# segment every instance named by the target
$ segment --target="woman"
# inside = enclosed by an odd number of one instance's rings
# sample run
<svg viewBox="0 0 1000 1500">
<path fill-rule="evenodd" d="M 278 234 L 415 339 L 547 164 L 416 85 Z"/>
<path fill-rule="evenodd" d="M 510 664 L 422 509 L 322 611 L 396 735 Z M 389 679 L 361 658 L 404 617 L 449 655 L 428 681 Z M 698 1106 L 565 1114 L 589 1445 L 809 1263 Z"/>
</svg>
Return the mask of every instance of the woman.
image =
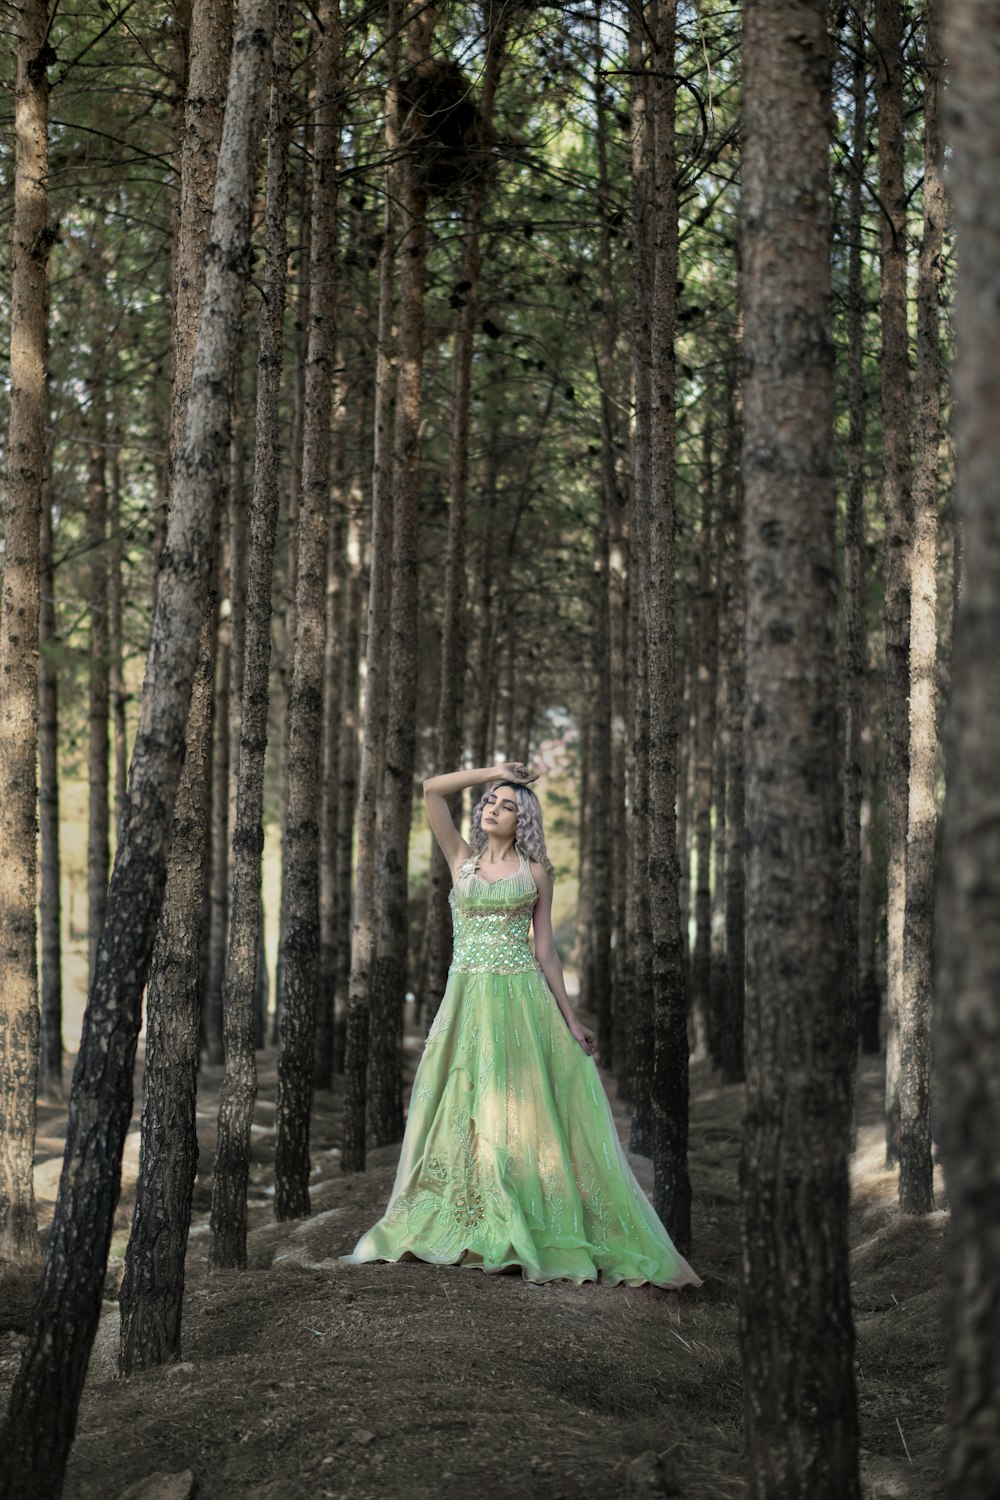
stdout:
<svg viewBox="0 0 1000 1500">
<path fill-rule="evenodd" d="M 625 1160 L 593 1057 L 594 1038 L 572 1013 L 551 929 L 552 867 L 546 853 L 539 802 L 527 783 L 535 779 L 519 762 L 431 777 L 423 785 L 430 825 L 451 869 L 455 944 L 448 984 L 416 1074 L 396 1180 L 385 1216 L 360 1239 L 349 1261 L 398 1260 L 407 1255 L 436 1264 L 464 1264 L 497 1272 L 516 1267 L 533 1283 L 557 1279 L 668 1286 L 701 1285 L 693 1270 L 677 1252 Z M 491 783 L 473 813 L 471 847 L 453 826 L 446 798 L 485 781 Z M 534 952 L 527 941 L 533 923 Z"/>
</svg>

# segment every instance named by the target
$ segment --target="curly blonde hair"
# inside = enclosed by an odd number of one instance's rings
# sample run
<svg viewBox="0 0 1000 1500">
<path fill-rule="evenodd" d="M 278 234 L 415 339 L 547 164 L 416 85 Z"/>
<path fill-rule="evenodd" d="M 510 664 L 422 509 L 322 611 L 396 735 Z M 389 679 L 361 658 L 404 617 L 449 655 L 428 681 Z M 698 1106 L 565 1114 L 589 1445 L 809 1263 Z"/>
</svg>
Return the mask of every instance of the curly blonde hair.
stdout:
<svg viewBox="0 0 1000 1500">
<path fill-rule="evenodd" d="M 547 854 L 540 803 L 536 795 L 527 785 L 499 779 L 488 786 L 472 812 L 471 854 L 467 864 L 470 870 L 487 845 L 488 839 L 481 822 L 487 797 L 500 786 L 508 787 L 513 790 L 517 807 L 515 846 L 528 860 L 540 863 L 553 878 L 554 868 Z"/>
</svg>

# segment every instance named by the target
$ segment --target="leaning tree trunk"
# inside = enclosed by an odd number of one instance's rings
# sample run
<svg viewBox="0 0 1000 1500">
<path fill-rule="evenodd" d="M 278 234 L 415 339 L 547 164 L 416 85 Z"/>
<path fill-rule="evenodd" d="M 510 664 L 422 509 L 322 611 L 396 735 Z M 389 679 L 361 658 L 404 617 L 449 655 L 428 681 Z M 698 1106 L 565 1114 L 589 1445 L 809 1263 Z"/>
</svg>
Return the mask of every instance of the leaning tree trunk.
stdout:
<svg viewBox="0 0 1000 1500">
<path fill-rule="evenodd" d="M 89 386 L 90 402 L 87 500 L 88 508 L 90 663 L 88 718 L 88 839 L 87 870 L 88 910 L 88 976 L 92 976 L 105 913 L 109 865 L 109 751 L 110 667 L 108 603 L 107 530 L 108 513 L 106 388 L 103 372 L 99 372 Z"/>
<path fill-rule="evenodd" d="M 928 0 L 925 22 L 924 93 L 924 191 L 923 234 L 918 263 L 914 459 L 914 520 L 910 588 L 909 792 L 908 797 L 902 1005 L 900 1021 L 900 1071 L 899 1202 L 904 1213 L 929 1213 L 934 1207 L 931 1132 L 931 1070 L 932 936 L 937 830 L 935 783 L 937 755 L 937 562 L 940 449 L 942 437 L 941 403 L 940 292 L 945 212 L 939 118 L 940 56 L 940 0 Z"/>
<path fill-rule="evenodd" d="M 184 759 L 174 804 L 165 884 L 151 959 L 146 1001 L 147 1049 L 143 1081 L 139 1176 L 121 1295 L 120 1367 L 123 1373 L 165 1362 L 179 1353 L 185 1255 L 197 1158 L 196 1089 L 201 1010 L 201 938 L 208 855 L 215 600 L 206 598 L 199 630 L 198 655 L 185 735 Z M 182 166 L 182 216 L 178 234 L 178 265 L 190 270 L 179 286 L 174 319 L 174 373 L 171 469 L 176 470 L 191 383 L 199 285 L 196 268 L 212 227 L 207 214 L 221 139 L 230 37 L 228 6 L 199 6 L 190 35 L 189 95 Z"/>
<path fill-rule="evenodd" d="M 963 582 L 956 616 L 939 893 L 936 913 L 935 1060 L 940 1080 L 940 1119 L 951 1214 L 949 1328 L 950 1380 L 947 1494 L 950 1500 L 990 1500 L 1000 1492 L 1000 1218 L 998 1210 L 997 1142 L 1000 1137 L 1000 1006 L 1000 799 L 996 772 L 1000 725 L 1000 533 L 998 526 L 998 476 L 1000 472 L 1000 302 L 1000 238 L 996 186 L 1000 171 L 1000 13 L 992 0 L 951 0 L 946 48 L 951 70 L 946 98 L 953 155 L 950 182 L 956 240 L 961 246 L 956 279 L 955 314 L 957 355 L 954 382 L 957 461 L 957 523 L 962 532 Z"/>
<path fill-rule="evenodd" d="M 38 1302 L 0 1440 L 0 1495 L 6 1500 L 53 1500 L 61 1491 L 89 1356 L 98 1322 L 126 1134 L 131 1113 L 133 1072 L 141 1002 L 166 875 L 166 851 L 181 760 L 199 631 L 207 591 L 216 506 L 227 448 L 228 396 L 240 337 L 242 297 L 252 258 L 249 217 L 260 115 L 270 49 L 270 0 L 242 0 L 239 11 L 184 445 L 175 468 L 172 507 L 159 583 L 142 708 L 130 775 L 129 796 L 110 886 L 106 922 L 88 1002 L 71 1095 L 62 1175 Z"/>
<path fill-rule="evenodd" d="M 675 121 L 676 87 L 673 71 L 677 0 L 659 0 L 653 8 L 654 71 L 651 76 L 650 111 L 655 146 L 652 221 L 654 264 L 651 316 L 651 414 L 650 481 L 647 493 L 637 488 L 636 505 L 641 511 L 639 553 L 649 689 L 649 796 L 650 816 L 648 879 L 652 944 L 651 984 L 655 1045 L 651 1091 L 653 1126 L 654 1206 L 681 1252 L 688 1253 L 691 1240 L 691 1190 L 688 1172 L 688 1078 L 687 987 L 679 895 L 680 873 L 677 844 L 678 726 L 676 668 L 676 475 L 675 354 L 678 211 L 675 177 Z"/>
<path fill-rule="evenodd" d="M 266 199 L 265 260 L 259 333 L 254 478 L 251 508 L 244 642 L 244 667 L 237 795 L 232 844 L 233 877 L 228 951 L 223 992 L 225 1071 L 221 1093 L 211 1207 L 209 1258 L 212 1268 L 240 1268 L 246 1265 L 247 1202 L 252 1116 L 257 1092 L 255 1006 L 259 952 L 262 945 L 260 888 L 263 841 L 264 764 L 267 744 L 271 642 L 271 590 L 279 505 L 280 389 L 282 368 L 287 246 L 288 155 L 290 136 L 291 0 L 279 0 L 275 21 Z"/>
<path fill-rule="evenodd" d="M 276 1120 L 275 1215 L 280 1221 L 309 1213 L 309 1134 L 319 960 L 319 795 L 329 487 L 330 405 L 336 347 L 335 280 L 337 249 L 337 165 L 341 116 L 340 75 L 342 35 L 338 0 L 324 0 L 317 10 L 318 41 L 316 47 L 309 315 L 304 416 L 302 485 L 297 522 L 296 631 L 289 716 L 288 811 L 282 854 L 282 904 L 279 1011 L 280 1044 Z"/>
<path fill-rule="evenodd" d="M 908 779 L 909 589 L 911 514 L 910 401 L 908 365 L 906 192 L 904 177 L 905 128 L 903 103 L 902 0 L 875 0 L 875 75 L 878 122 L 879 193 L 881 208 L 880 305 L 882 337 L 881 362 L 883 445 L 885 700 L 887 858 L 886 1165 L 891 1168 L 898 1160 L 900 1027 L 903 999 L 903 936 L 905 900 Z"/>
<path fill-rule="evenodd" d="M 743 228 L 747 605 L 746 720 L 747 823 L 746 1108 L 741 1175 L 742 1292 L 740 1321 L 749 1494 L 755 1497 L 826 1497 L 847 1500 L 860 1495 L 847 1236 L 851 1053 L 856 1030 L 842 1003 L 842 939 L 838 908 L 842 872 L 835 526 L 834 359 L 830 297 L 830 151 L 831 81 L 826 0 L 748 0 L 744 14 L 744 133 Z"/>
<path fill-rule="evenodd" d="M 399 30 L 397 0 L 389 0 L 386 17 L 387 55 L 386 141 L 388 158 L 380 264 L 372 480 L 372 504 L 362 745 L 358 774 L 357 851 L 345 1044 L 345 1087 L 341 1165 L 344 1172 L 365 1170 L 366 1146 L 367 1082 L 370 1029 L 370 991 L 375 945 L 375 848 L 379 774 L 379 747 L 385 727 L 389 633 L 389 601 L 393 516 L 392 414 L 395 388 L 392 355 L 394 299 L 396 173 L 392 164 L 397 150 Z"/>
<path fill-rule="evenodd" d="M 374 1146 L 400 1140 L 403 1130 L 400 1036 L 406 977 L 408 929 L 407 908 L 408 856 L 416 749 L 419 573 L 419 510 L 422 434 L 421 424 L 426 256 L 426 193 L 420 135 L 416 134 L 402 163 L 402 236 L 400 248 L 398 367 L 393 443 L 393 483 L 394 491 L 388 687 L 381 805 L 375 860 L 375 944 L 371 978 L 367 1105 L 367 1124 Z M 416 68 L 427 61 L 435 12 L 417 7 L 408 24 L 410 66 Z"/>
<path fill-rule="evenodd" d="M 41 1007 L 38 1085 L 40 1094 L 59 1100 L 63 1098 L 61 919 L 60 805 L 58 747 L 58 672 L 55 657 L 57 634 L 55 610 L 51 503 L 44 499 L 41 507 L 39 645 L 39 800 L 40 868 L 39 917 L 41 973 Z"/>
<path fill-rule="evenodd" d="M 109 625 L 110 687 L 112 730 L 112 754 L 114 769 L 114 807 L 113 824 L 117 834 L 124 811 L 127 789 L 127 725 L 126 714 L 127 694 L 124 676 L 123 610 L 124 606 L 124 550 L 122 532 L 120 463 L 116 436 L 110 462 L 110 505 L 109 522 L 111 531 L 107 601 Z"/>
<path fill-rule="evenodd" d="M 0 1258 L 35 1258 L 39 1249 L 32 1178 L 36 1114 L 35 1096 L 38 1060 L 38 986 L 36 952 L 36 870 L 39 552 L 45 441 L 46 267 L 53 233 L 48 224 L 48 65 L 55 58 L 47 42 L 48 0 L 25 0 L 18 13 L 15 118 L 15 185 L 11 256 L 11 328 L 9 419 L 6 454 L 7 479 L 4 512 L 4 561 L 0 620 L 0 891 L 4 915 L 4 938 L 0 946 Z"/>
</svg>

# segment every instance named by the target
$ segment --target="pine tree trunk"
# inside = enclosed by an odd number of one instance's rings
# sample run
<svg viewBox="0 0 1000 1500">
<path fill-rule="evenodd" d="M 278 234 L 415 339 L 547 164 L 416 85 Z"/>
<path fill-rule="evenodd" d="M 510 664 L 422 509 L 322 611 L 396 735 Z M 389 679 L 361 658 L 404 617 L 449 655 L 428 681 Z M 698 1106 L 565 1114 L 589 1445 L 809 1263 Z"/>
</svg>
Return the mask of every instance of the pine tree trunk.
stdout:
<svg viewBox="0 0 1000 1500">
<path fill-rule="evenodd" d="M 418 654 L 419 525 L 424 295 L 426 271 L 426 196 L 419 136 L 408 143 L 403 139 L 399 297 L 399 357 L 393 438 L 393 527 L 385 755 L 376 857 L 374 958 L 371 971 L 370 1026 L 367 1087 L 367 1124 L 374 1146 L 401 1140 L 403 1129 L 401 1052 L 402 1009 L 406 984 L 408 855 L 415 767 Z M 415 69 L 427 60 L 436 12 L 417 5 L 408 22 L 408 62 Z"/>
<path fill-rule="evenodd" d="M 62 1175 L 40 1292 L 0 1441 L 0 1495 L 6 1500 L 58 1500 L 90 1353 L 98 1321 L 125 1140 L 132 1105 L 132 1079 L 140 1006 L 166 874 L 166 856 L 209 571 L 216 504 L 226 449 L 227 401 L 240 335 L 242 299 L 251 259 L 249 215 L 264 81 L 270 52 L 269 0 L 241 0 L 233 59 L 185 437 L 174 474 L 173 502 L 160 577 L 142 709 L 130 775 L 129 798 L 109 890 L 107 914 L 73 1079 Z"/>
<path fill-rule="evenodd" d="M 467 645 L 466 636 L 467 580 L 466 544 L 473 353 L 479 318 L 478 287 L 481 259 L 480 239 L 488 178 L 481 169 L 468 186 L 463 219 L 463 250 L 457 295 L 461 300 L 453 343 L 448 492 L 448 531 L 437 710 L 436 767 L 441 770 L 461 763 Z M 445 987 L 451 954 L 450 873 L 441 849 L 434 843 L 428 888 L 426 957 L 421 988 L 435 1008 Z M 510 8 L 502 6 L 490 26 L 478 114 L 487 129 L 492 121 L 495 97 L 505 54 Z M 461 818 L 457 798 L 451 815 Z"/>
<path fill-rule="evenodd" d="M 692 1010 L 702 1017 L 709 1056 L 715 1056 L 711 1000 L 711 870 L 713 775 L 717 712 L 718 672 L 718 608 L 715 557 L 716 546 L 715 485 L 713 454 L 714 434 L 710 411 L 706 416 L 702 442 L 701 505 L 698 560 L 697 653 L 695 690 L 693 826 L 696 870 L 695 899 L 695 944 L 692 959 Z"/>
<path fill-rule="evenodd" d="M 358 727 L 360 646 L 360 629 L 362 602 L 361 556 L 362 546 L 360 509 L 363 503 L 358 485 L 352 488 L 346 550 L 347 573 L 344 590 L 344 609 L 341 632 L 344 645 L 340 665 L 340 744 L 338 754 L 337 828 L 336 833 L 336 896 L 335 1067 L 343 1073 L 351 968 L 351 933 L 354 860 L 354 836 L 358 778 Z"/>
<path fill-rule="evenodd" d="M 90 440 L 88 456 L 88 545 L 90 648 L 88 729 L 88 975 L 93 976 L 97 948 L 105 914 L 109 865 L 109 749 L 110 667 L 108 601 L 107 532 L 108 515 L 106 394 L 103 374 L 99 374 L 90 385 Z"/>
<path fill-rule="evenodd" d="M 886 799 L 888 869 L 887 916 L 886 1167 L 895 1166 L 899 1156 L 899 1117 L 900 1022 L 903 999 L 903 937 L 906 871 L 906 843 L 908 787 L 909 597 L 911 510 L 910 406 L 907 319 L 907 256 L 901 0 L 875 0 L 875 77 L 878 118 L 879 195 L 881 208 L 880 303 L 882 342 L 880 366 L 882 389 L 883 458 Z"/>
<path fill-rule="evenodd" d="M 220 515 L 220 533 L 217 545 L 216 570 L 218 597 L 215 613 L 214 648 L 214 701 L 210 716 L 211 732 L 208 771 L 210 792 L 205 802 L 206 832 L 210 842 L 210 855 L 204 870 L 206 904 L 208 912 L 204 982 L 204 1032 L 208 1064 L 217 1066 L 223 1062 L 222 994 L 229 915 L 229 762 L 230 728 L 229 719 L 231 620 L 229 529 L 230 498 L 227 484 L 224 507 Z M 232 442 L 228 475 L 230 484 Z"/>
<path fill-rule="evenodd" d="M 335 281 L 337 250 L 337 165 L 342 106 L 340 84 L 342 33 L 338 0 L 324 0 L 317 11 L 316 100 L 314 123 L 309 319 L 303 437 L 302 487 L 297 524 L 296 637 L 289 718 L 288 817 L 282 854 L 282 909 L 279 992 L 280 1044 L 276 1119 L 275 1216 L 279 1221 L 309 1214 L 309 1136 L 319 960 L 319 788 L 327 563 L 331 389 L 336 348 Z"/>
<path fill-rule="evenodd" d="M 292 0 L 280 0 L 276 10 L 268 139 L 263 287 L 259 328 L 254 468 L 245 613 L 244 666 L 236 809 L 232 843 L 232 897 L 223 1002 L 225 1068 L 220 1101 L 210 1220 L 209 1263 L 214 1268 L 242 1268 L 246 1263 L 247 1202 L 252 1118 L 257 1089 L 256 1061 L 258 964 L 263 947 L 261 881 L 265 753 L 267 748 L 271 638 L 271 593 L 279 504 L 279 463 L 281 431 L 279 403 L 282 370 L 287 250 L 288 152 L 291 131 L 290 100 Z"/>
<path fill-rule="evenodd" d="M 57 1101 L 63 1098 L 61 914 L 60 807 L 58 737 L 58 673 L 55 656 L 57 650 L 51 506 L 43 499 L 41 510 L 39 642 L 39 769 L 40 895 L 39 910 L 41 977 L 41 1008 L 38 1087 L 41 1095 Z"/>
<path fill-rule="evenodd" d="M 940 0 L 928 0 L 925 22 L 924 89 L 924 189 L 923 234 L 918 263 L 914 459 L 914 521 L 910 588 L 909 791 L 908 795 L 902 1009 L 900 1019 L 900 1079 L 899 1198 L 901 1210 L 914 1215 L 930 1212 L 934 1207 L 931 1138 L 931 1070 L 932 936 L 937 830 L 935 779 L 937 756 L 937 562 L 942 369 L 940 341 L 940 290 L 946 205 L 941 166 L 939 87 L 942 65 L 940 49 Z"/>
<path fill-rule="evenodd" d="M 123 1374 L 169 1361 L 179 1354 L 186 1246 L 197 1157 L 196 1088 L 202 1009 L 202 935 L 209 846 L 215 607 L 214 595 L 205 598 L 199 632 L 197 661 L 185 733 L 184 757 L 174 803 L 165 883 L 150 963 L 145 1005 L 147 1036 L 140 1142 L 140 1168 L 122 1288 L 119 1366 Z M 199 7 L 192 21 L 188 85 L 192 102 L 187 112 L 182 170 L 188 169 L 192 179 L 182 185 L 182 218 L 178 234 L 178 262 L 192 271 L 175 309 L 174 340 L 173 443 L 182 443 L 192 375 L 199 281 L 196 266 L 212 227 L 204 212 L 213 188 L 213 144 L 216 162 L 221 141 L 230 36 L 228 6 Z M 169 456 L 173 473 L 180 459 L 176 445 Z"/>
<path fill-rule="evenodd" d="M 651 231 L 654 250 L 654 275 L 651 303 L 651 411 L 650 482 L 646 495 L 637 487 L 637 509 L 641 509 L 639 554 L 649 689 L 649 846 L 648 879 L 652 944 L 651 988 L 655 1045 L 650 1091 L 653 1121 L 654 1206 L 683 1255 L 689 1252 L 691 1240 L 691 1191 L 687 1165 L 688 1097 L 687 981 L 679 895 L 680 877 L 677 836 L 678 730 L 676 659 L 676 478 L 675 351 L 678 213 L 675 178 L 675 80 L 673 75 L 677 0 L 660 0 L 652 9 L 653 65 L 650 94 L 655 169 Z"/>
<path fill-rule="evenodd" d="M 15 187 L 10 270 L 11 326 L 9 419 L 5 457 L 4 562 L 0 611 L 0 873 L 0 900 L 4 913 L 4 939 L 0 946 L 0 1257 L 34 1259 L 39 1251 L 32 1174 L 36 1116 L 35 1098 L 38 1061 L 38 982 L 36 952 L 36 869 L 39 555 L 43 476 L 45 468 L 46 346 L 46 270 L 53 235 L 48 222 L 48 68 L 53 56 L 47 42 L 47 0 L 25 0 L 18 12 L 15 117 Z"/>
<path fill-rule="evenodd" d="M 936 913 L 935 1062 L 940 1082 L 940 1119 L 951 1214 L 948 1333 L 950 1381 L 947 1489 L 948 1500 L 990 1500 L 1000 1492 L 1000 1220 L 997 1209 L 997 1142 L 1000 1137 L 1000 1007 L 1000 820 L 997 793 L 997 746 L 1000 741 L 1000 542 L 997 521 L 997 477 L 1000 472 L 1000 304 L 1000 242 L 996 190 L 1000 167 L 1000 12 L 991 0 L 951 0 L 945 53 L 951 65 L 946 102 L 952 160 L 950 183 L 956 241 L 961 246 L 956 277 L 954 406 L 956 417 L 957 481 L 956 515 L 962 538 L 962 587 L 956 616 L 940 879 Z"/>
<path fill-rule="evenodd" d="M 345 1045 L 345 1091 L 341 1165 L 344 1172 L 364 1170 L 366 1153 L 367 1085 L 370 1029 L 370 995 L 375 944 L 376 819 L 379 787 L 379 745 L 385 733 L 393 511 L 392 417 L 395 391 L 393 356 L 396 172 L 394 164 L 398 148 L 398 100 L 399 20 L 396 0 L 389 0 L 386 15 L 387 60 L 386 135 L 387 156 L 385 206 L 379 268 L 379 295 L 373 447 L 372 506 L 362 742 L 358 775 L 357 852 Z"/>
<path fill-rule="evenodd" d="M 324 648 L 319 845 L 319 975 L 313 1075 L 314 1088 L 331 1089 L 333 1084 L 337 914 L 336 847 L 337 840 L 340 732 L 340 707 L 343 594 L 345 584 L 344 463 L 346 413 L 342 407 L 336 419 L 333 489 L 335 507 L 328 530 L 325 644 Z"/>
<path fill-rule="evenodd" d="M 731 435 L 725 480 L 727 543 L 727 638 L 726 811 L 725 898 L 726 1014 L 721 1036 L 720 1069 L 724 1083 L 742 1082 L 745 1075 L 744 1042 L 746 929 L 745 925 L 746 883 L 745 722 L 746 697 L 745 619 L 746 609 L 745 537 L 745 509 L 743 484 L 738 455 L 742 413 L 732 381 L 726 421 Z"/>
<path fill-rule="evenodd" d="M 123 574 L 124 552 L 122 537 L 121 478 L 117 444 L 112 450 L 110 466 L 110 526 L 111 536 L 109 560 L 108 597 L 111 721 L 114 798 L 113 825 L 117 834 L 124 812 L 127 789 L 127 695 L 124 677 L 124 649 L 123 626 L 124 583 Z"/>
<path fill-rule="evenodd" d="M 856 1031 L 842 1004 L 842 938 L 838 909 L 842 864 L 835 533 L 834 360 L 830 298 L 830 65 L 826 0 L 748 0 L 744 13 L 743 229 L 747 603 L 747 818 L 746 1111 L 741 1176 L 742 1287 L 740 1324 L 749 1494 L 754 1497 L 824 1497 L 847 1500 L 860 1496 L 847 1237 L 851 1054 Z"/>
<path fill-rule="evenodd" d="M 844 938 L 844 1003 L 860 1018 L 860 962 L 859 939 L 861 880 L 862 714 L 865 698 L 864 476 L 866 416 L 863 364 L 864 311 L 862 279 L 862 189 L 864 176 L 866 137 L 866 98 L 863 12 L 855 9 L 852 36 L 852 143 L 845 232 L 849 248 L 846 315 L 848 432 L 846 458 L 847 468 L 843 554 L 843 664 L 844 780 L 844 863 L 843 916 Z"/>
<path fill-rule="evenodd" d="M 652 940 L 648 880 L 649 844 L 649 675 L 642 584 L 651 483 L 651 341 L 653 278 L 652 168 L 654 156 L 653 123 L 650 111 L 649 56 L 643 18 L 636 7 L 629 7 L 629 63 L 631 79 L 632 147 L 631 201 L 632 209 L 632 374 L 634 393 L 633 467 L 629 517 L 630 637 L 631 646 L 630 767 L 628 835 L 629 859 L 626 924 L 629 971 L 629 1002 L 628 1043 L 631 1078 L 630 1150 L 645 1155 L 652 1155 L 652 1110 L 651 1095 L 653 1046 L 652 979 Z"/>
<path fill-rule="evenodd" d="M 211 599 L 204 609 L 196 670 L 186 728 L 186 748 L 174 809 L 167 878 L 146 989 L 146 1035 L 139 1173 L 121 1291 L 119 1368 L 122 1375 L 170 1361 L 180 1355 L 185 1258 L 198 1153 L 196 1102 L 201 1006 L 200 921 L 208 855 L 209 768 L 211 740 L 215 611 Z"/>
</svg>

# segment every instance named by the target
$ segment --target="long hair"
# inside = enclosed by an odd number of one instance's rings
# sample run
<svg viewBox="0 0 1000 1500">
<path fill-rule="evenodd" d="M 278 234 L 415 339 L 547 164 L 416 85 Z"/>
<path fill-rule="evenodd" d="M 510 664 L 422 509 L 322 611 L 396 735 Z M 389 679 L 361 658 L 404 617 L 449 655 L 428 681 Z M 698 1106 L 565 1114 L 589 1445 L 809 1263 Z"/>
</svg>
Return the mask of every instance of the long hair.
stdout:
<svg viewBox="0 0 1000 1500">
<path fill-rule="evenodd" d="M 482 817 L 487 797 L 500 786 L 512 788 L 517 806 L 517 820 L 514 846 L 529 860 L 539 862 L 553 878 L 554 869 L 547 854 L 540 803 L 534 792 L 526 785 L 498 780 L 487 787 L 472 813 L 471 855 L 467 864 L 471 867 L 488 844 L 488 837 L 482 827 Z"/>
</svg>

